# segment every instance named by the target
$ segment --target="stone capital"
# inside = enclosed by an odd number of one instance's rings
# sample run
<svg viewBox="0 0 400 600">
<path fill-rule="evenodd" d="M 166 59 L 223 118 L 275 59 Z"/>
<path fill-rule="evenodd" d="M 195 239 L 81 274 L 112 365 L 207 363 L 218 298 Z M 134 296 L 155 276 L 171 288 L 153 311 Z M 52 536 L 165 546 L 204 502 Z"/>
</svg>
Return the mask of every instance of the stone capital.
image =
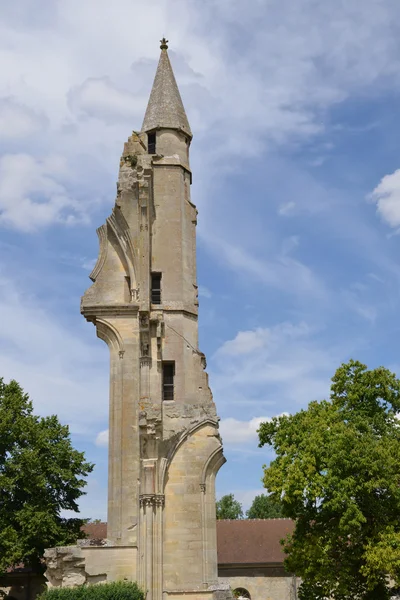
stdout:
<svg viewBox="0 0 400 600">
<path fill-rule="evenodd" d="M 140 505 L 143 506 L 150 506 L 163 507 L 165 504 L 165 497 L 164 495 L 152 494 L 144 494 L 140 496 Z"/>
</svg>

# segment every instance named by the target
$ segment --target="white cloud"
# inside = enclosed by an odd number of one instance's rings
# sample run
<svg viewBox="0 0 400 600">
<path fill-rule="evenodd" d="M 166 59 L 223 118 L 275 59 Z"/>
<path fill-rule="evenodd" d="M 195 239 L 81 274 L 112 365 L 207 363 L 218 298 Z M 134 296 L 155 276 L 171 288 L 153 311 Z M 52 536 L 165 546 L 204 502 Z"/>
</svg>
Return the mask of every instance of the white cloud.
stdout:
<svg viewBox="0 0 400 600">
<path fill-rule="evenodd" d="M 373 305 L 369 296 L 367 287 L 360 283 L 357 282 L 352 284 L 348 290 L 342 290 L 341 295 L 342 301 L 344 300 L 346 306 L 368 322 L 374 324 L 378 316 L 378 307 Z"/>
<path fill-rule="evenodd" d="M 251 504 L 252 504 L 255 497 L 262 494 L 266 494 L 265 488 L 258 488 L 254 489 L 246 490 L 241 489 L 235 490 L 233 492 L 235 499 L 239 501 L 242 505 L 244 511 L 250 508 Z"/>
<path fill-rule="evenodd" d="M 278 210 L 278 214 L 282 216 L 290 215 L 294 212 L 296 207 L 296 203 L 294 201 L 290 201 L 283 204 L 281 204 Z"/>
<path fill-rule="evenodd" d="M 224 343 L 214 355 L 210 377 L 211 385 L 218 405 L 232 412 L 246 405 L 246 410 L 258 413 L 268 405 L 275 413 L 292 412 L 314 400 L 320 400 L 328 395 L 333 369 L 348 356 L 342 348 L 338 348 L 330 341 L 329 345 L 305 323 L 296 324 L 282 323 L 273 327 L 238 332 L 235 338 Z M 244 426 L 241 431 L 254 431 L 254 425 Z"/>
<path fill-rule="evenodd" d="M 68 102 L 72 111 L 79 115 L 101 119 L 107 123 L 122 120 L 128 121 L 138 117 L 143 106 L 143 98 L 137 96 L 126 91 L 119 89 L 112 83 L 108 77 L 100 78 L 89 78 L 82 84 L 71 89 L 68 95 Z M 128 125 L 127 127 L 127 133 L 129 133 Z"/>
<path fill-rule="evenodd" d="M 109 431 L 108 429 L 106 430 L 100 431 L 96 437 L 95 444 L 99 447 L 108 447 L 109 439 Z"/>
<path fill-rule="evenodd" d="M 200 297 L 211 298 L 212 296 L 212 294 L 210 290 L 206 287 L 202 285 L 199 285 L 198 288 L 198 293 Z"/>
<path fill-rule="evenodd" d="M 308 265 L 287 255 L 284 247 L 282 252 L 278 253 L 274 252 L 271 256 L 261 257 L 255 255 L 242 246 L 214 234 L 213 226 L 201 229 L 199 233 L 202 239 L 206 241 L 208 246 L 226 266 L 234 270 L 242 276 L 249 277 L 266 285 L 297 295 L 305 294 L 321 298 L 325 297 L 327 293 L 323 283 Z"/>
<path fill-rule="evenodd" d="M 22 105 L 10 97 L 8 98 L 0 98 L 0 140 L 18 138 L 23 139 L 45 128 L 47 124 L 47 120 L 44 116 L 37 113 L 26 106 Z"/>
<path fill-rule="evenodd" d="M 250 353 L 257 349 L 262 347 L 265 343 L 265 336 L 268 335 L 268 330 L 259 328 L 253 331 L 244 331 L 238 332 L 237 336 L 232 340 L 225 342 L 218 352 L 230 355 L 237 355 Z"/>
<path fill-rule="evenodd" d="M 5 380 L 16 379 L 30 396 L 34 404 L 35 411 L 40 415 L 57 414 L 62 422 L 70 424 L 72 432 L 86 434 L 98 430 L 108 417 L 108 349 L 93 336 L 93 344 L 83 341 L 81 332 L 74 333 L 71 327 L 62 325 L 58 315 L 52 315 L 44 310 L 28 291 L 17 288 L 12 281 L 4 277 L 0 277 L 0 311 L 1 317 L 0 340 L 0 353 L 1 375 Z"/>
<path fill-rule="evenodd" d="M 392 227 L 400 227 L 400 168 L 391 174 L 385 175 L 378 184 L 368 198 L 377 204 L 377 211 L 385 222 Z"/>
<path fill-rule="evenodd" d="M 261 423 L 271 421 L 270 417 L 265 416 L 263 417 L 254 417 L 248 421 L 242 421 L 232 418 L 228 418 L 220 420 L 220 432 L 224 443 L 228 445 L 240 445 L 244 443 L 257 442 L 258 438 L 257 430 Z"/>
<path fill-rule="evenodd" d="M 58 180 L 60 175 L 65 176 L 66 172 L 65 160 L 61 157 L 54 157 L 44 160 L 39 160 L 27 154 L 5 154 L 0 159 L 0 224 L 25 231 L 33 231 L 40 227 L 46 226 L 56 222 L 68 224 L 74 224 L 78 222 L 87 222 L 88 218 L 82 206 L 75 200 L 70 197 L 65 186 Z"/>
<path fill-rule="evenodd" d="M 345 6 L 301 0 L 294 6 L 292 0 L 272 0 L 268 5 L 255 1 L 251 2 L 251 10 L 244 11 L 241 1 L 200 3 L 176 0 L 145 3 L 135 0 L 116 0 L 112 6 L 104 0 L 58 0 L 56 10 L 32 10 L 31 2 L 25 1 L 21 10 L 7 10 L 0 26 L 0 94 L 3 98 L 6 117 L 0 118 L 3 129 L 25 145 L 25 134 L 34 138 L 30 152 L 36 161 L 57 149 L 71 163 L 85 163 L 90 155 L 101 173 L 101 181 L 92 181 L 101 188 L 114 179 L 123 142 L 132 130 L 140 127 L 154 74 L 158 53 L 158 36 L 149 34 L 147 24 L 152 22 L 152 32 L 168 30 L 172 57 L 178 81 L 197 141 L 193 148 L 193 163 L 210 161 L 235 167 L 232 161 L 247 155 L 258 155 L 264 146 L 286 145 L 309 139 L 325 129 L 324 112 L 355 91 L 399 81 L 399 37 L 393 25 L 400 14 L 399 5 L 390 0 L 384 5 L 368 0 L 361 16 L 357 0 L 350 0 Z M 39 208 L 37 223 L 65 222 L 53 200 L 49 207 Z M 70 178 L 76 181 L 83 175 L 76 166 Z M 236 35 L 247 41 L 244 47 L 237 48 Z M 2 225 L 15 226 L 16 219 L 3 219 Z M 43 137 L 44 119 L 48 119 L 50 126 Z M 302 267 L 290 265 L 299 277 Z M 231 26 L 233 15 L 241 15 L 235 21 L 235 30 Z M 303 280 L 310 275 L 303 269 L 301 275 Z M 136 24 L 133 38 L 131 22 Z M 209 27 L 210 17 L 213 23 L 212 32 Z"/>
<path fill-rule="evenodd" d="M 90 271 L 92 271 L 97 261 L 97 259 L 96 258 L 88 259 L 84 258 L 83 261 L 81 265 L 83 269 Z"/>
<path fill-rule="evenodd" d="M 306 323 L 301 323 L 297 326 L 290 323 L 284 323 L 272 328 L 257 328 L 253 330 L 239 332 L 234 339 L 226 342 L 219 348 L 218 353 L 221 355 L 235 356 L 248 354 L 267 346 L 277 344 L 284 338 L 288 340 L 295 338 L 303 337 L 309 333 L 310 329 Z"/>
</svg>

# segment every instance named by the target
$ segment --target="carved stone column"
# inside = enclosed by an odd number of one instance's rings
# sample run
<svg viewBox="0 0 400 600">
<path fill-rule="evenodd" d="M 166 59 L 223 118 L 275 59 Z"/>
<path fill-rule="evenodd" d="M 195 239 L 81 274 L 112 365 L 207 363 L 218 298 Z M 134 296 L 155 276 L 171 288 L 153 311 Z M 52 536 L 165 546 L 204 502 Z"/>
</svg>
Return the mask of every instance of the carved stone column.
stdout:
<svg viewBox="0 0 400 600">
<path fill-rule="evenodd" d="M 100 307 L 83 307 L 82 311 L 87 319 L 93 321 L 97 330 L 97 335 L 107 343 L 110 351 L 110 392 L 109 415 L 109 472 L 108 495 L 108 525 L 107 536 L 110 541 L 118 545 L 137 545 L 138 495 L 139 463 L 137 459 L 139 452 L 138 419 L 138 407 L 134 400 L 139 397 L 139 340 L 138 309 L 137 305 L 128 305 Z"/>
<path fill-rule="evenodd" d="M 141 517 L 140 528 L 140 552 L 141 564 L 139 565 L 140 581 L 140 585 L 145 589 L 147 600 L 162 600 L 162 540 L 163 518 L 164 496 L 155 494 L 144 494 L 140 496 L 140 513 Z"/>
</svg>

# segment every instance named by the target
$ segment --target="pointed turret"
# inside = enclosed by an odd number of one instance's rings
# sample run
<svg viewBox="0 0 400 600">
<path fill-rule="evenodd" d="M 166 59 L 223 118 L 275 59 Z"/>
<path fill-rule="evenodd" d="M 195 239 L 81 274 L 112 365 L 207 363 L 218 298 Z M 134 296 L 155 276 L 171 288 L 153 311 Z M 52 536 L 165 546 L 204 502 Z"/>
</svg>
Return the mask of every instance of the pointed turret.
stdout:
<svg viewBox="0 0 400 600">
<path fill-rule="evenodd" d="M 189 136 L 192 137 L 190 126 L 185 111 L 167 51 L 167 41 L 164 37 L 161 41 L 161 54 L 150 97 L 146 111 L 141 131 L 146 132 L 160 128 L 176 129 L 181 130 Z"/>
</svg>

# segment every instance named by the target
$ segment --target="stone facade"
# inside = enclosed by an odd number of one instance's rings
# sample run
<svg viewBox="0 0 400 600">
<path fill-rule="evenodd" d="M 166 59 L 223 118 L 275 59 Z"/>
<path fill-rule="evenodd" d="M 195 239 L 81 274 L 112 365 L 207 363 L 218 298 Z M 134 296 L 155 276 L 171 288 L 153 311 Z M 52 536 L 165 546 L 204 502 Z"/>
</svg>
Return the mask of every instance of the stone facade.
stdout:
<svg viewBox="0 0 400 600">
<path fill-rule="evenodd" d="M 264 565 L 233 565 L 230 567 L 220 567 L 219 572 L 221 582 L 227 583 L 234 592 L 244 591 L 249 593 L 241 597 L 250 600 L 298 600 L 297 591 L 299 583 L 297 579 L 287 573 L 281 565 L 274 566 Z"/>
<path fill-rule="evenodd" d="M 50 549 L 47 554 L 48 578 L 52 585 L 68 585 L 92 578 L 137 580 L 146 592 L 149 600 L 190 595 L 197 599 L 220 596 L 217 569 L 215 500 L 215 475 L 224 461 L 216 411 L 205 370 L 205 357 L 198 349 L 198 299 L 196 273 L 196 208 L 190 198 L 191 173 L 189 151 L 192 135 L 167 53 L 167 44 L 163 39 L 160 59 L 141 133 L 133 132 L 125 144 L 121 159 L 115 204 L 111 214 L 98 230 L 100 248 L 98 260 L 90 276 L 93 282 L 82 298 L 81 313 L 95 325 L 98 336 L 108 344 L 110 357 L 108 526 L 107 545 L 102 548 Z M 69 576 L 63 565 L 74 568 Z"/>
<path fill-rule="evenodd" d="M 283 564 L 284 556 L 280 540 L 293 530 L 293 522 L 286 519 L 246 520 L 236 521 L 217 521 L 217 545 L 219 582 L 222 586 L 222 593 L 229 588 L 235 591 L 235 595 L 247 600 L 297 600 L 298 580 L 285 571 Z M 83 527 L 88 538 L 79 541 L 80 547 L 72 547 L 52 549 L 45 554 L 48 565 L 48 585 L 68 587 L 81 583 L 90 584 L 102 583 L 108 579 L 122 579 L 137 559 L 135 547 L 124 547 L 113 545 L 107 540 L 107 523 L 92 523 Z M 33 600 L 43 589 L 45 578 L 21 566 L 0 579 L 0 592 L 16 600 Z"/>
<path fill-rule="evenodd" d="M 136 564 L 138 550 L 134 547 L 123 547 L 110 545 L 92 546 L 73 546 L 52 548 L 45 551 L 45 558 L 47 567 L 46 576 L 48 587 L 73 587 L 85 584 L 92 584 L 125 579 L 136 580 L 135 573 L 132 573 L 132 565 Z"/>
</svg>

